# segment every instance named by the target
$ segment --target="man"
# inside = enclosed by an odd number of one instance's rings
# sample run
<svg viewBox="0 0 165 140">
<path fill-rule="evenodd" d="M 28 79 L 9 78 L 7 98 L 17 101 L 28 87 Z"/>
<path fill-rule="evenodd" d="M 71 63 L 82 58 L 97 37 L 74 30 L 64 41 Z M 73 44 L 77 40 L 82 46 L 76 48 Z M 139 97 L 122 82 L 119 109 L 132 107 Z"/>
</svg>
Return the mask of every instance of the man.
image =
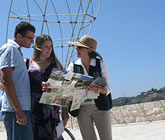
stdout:
<svg viewBox="0 0 165 140">
<path fill-rule="evenodd" d="M 9 39 L 7 43 L 3 45 L 0 49 L 0 63 L 1 77 L 1 81 L 4 87 L 5 92 L 2 97 L 2 114 L 3 120 L 7 135 L 7 139 L 10 140 L 33 140 L 30 112 L 31 106 L 30 87 L 29 78 L 26 66 L 24 62 L 23 55 L 22 57 L 21 47 L 30 48 L 34 40 L 35 27 L 29 23 L 27 22 L 20 22 L 16 27 L 15 29 L 14 38 L 13 40 Z"/>
</svg>

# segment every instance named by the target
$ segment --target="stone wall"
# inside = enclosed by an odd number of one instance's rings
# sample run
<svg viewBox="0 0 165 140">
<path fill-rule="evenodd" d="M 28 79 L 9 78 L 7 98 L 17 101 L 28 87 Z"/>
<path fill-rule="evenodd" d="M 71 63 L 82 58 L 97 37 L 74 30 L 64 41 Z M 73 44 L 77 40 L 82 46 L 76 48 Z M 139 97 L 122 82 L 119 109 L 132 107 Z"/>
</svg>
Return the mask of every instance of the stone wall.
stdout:
<svg viewBox="0 0 165 140">
<path fill-rule="evenodd" d="M 141 122 L 152 121 L 161 120 L 165 120 L 165 100 L 161 100 L 161 101 L 148 102 L 144 103 L 129 105 L 122 106 L 118 107 L 113 107 L 111 110 L 111 114 L 112 124 L 130 123 Z M 71 117 L 67 125 L 67 127 L 69 127 L 73 128 L 78 127 L 77 123 L 76 118 Z"/>
<path fill-rule="evenodd" d="M 165 100 L 160 100 L 162 101 L 157 101 L 144 103 L 129 105 L 122 106 L 120 107 L 116 107 L 112 108 L 111 112 L 112 114 L 112 122 L 113 124 L 126 123 L 144 122 L 148 121 L 165 120 Z"/>
<path fill-rule="evenodd" d="M 162 101 L 157 101 L 144 103 L 138 104 L 128 105 L 117 107 L 113 107 L 111 110 L 111 114 L 112 124 L 130 123 L 141 122 L 152 121 L 161 120 L 165 120 L 165 100 L 160 100 Z M 78 127 L 78 126 L 76 118 L 72 117 L 71 116 L 67 124 L 68 129 L 69 128 L 74 128 Z M 2 122 L 1 121 L 0 124 L 0 132 L 3 128 Z"/>
</svg>

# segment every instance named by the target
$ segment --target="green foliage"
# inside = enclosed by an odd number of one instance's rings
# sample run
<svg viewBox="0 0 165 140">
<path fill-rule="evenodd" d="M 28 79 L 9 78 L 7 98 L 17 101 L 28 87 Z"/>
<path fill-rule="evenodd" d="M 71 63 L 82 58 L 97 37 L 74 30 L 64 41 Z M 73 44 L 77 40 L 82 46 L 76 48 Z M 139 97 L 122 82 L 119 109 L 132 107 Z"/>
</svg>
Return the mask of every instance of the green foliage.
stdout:
<svg viewBox="0 0 165 140">
<path fill-rule="evenodd" d="M 113 106 L 121 106 L 125 105 L 134 104 L 148 102 L 152 101 L 165 100 L 165 87 L 161 88 L 159 90 L 152 88 L 153 89 L 146 91 L 148 92 L 141 92 L 140 95 L 138 95 L 134 97 L 120 97 L 116 99 L 113 99 Z"/>
</svg>

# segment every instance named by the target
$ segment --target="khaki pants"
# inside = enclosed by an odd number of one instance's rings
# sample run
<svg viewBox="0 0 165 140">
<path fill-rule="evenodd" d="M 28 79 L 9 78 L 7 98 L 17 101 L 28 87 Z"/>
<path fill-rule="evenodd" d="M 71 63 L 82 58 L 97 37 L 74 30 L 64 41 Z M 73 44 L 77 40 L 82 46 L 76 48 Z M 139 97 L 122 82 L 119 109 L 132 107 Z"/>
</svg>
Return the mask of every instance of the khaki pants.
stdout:
<svg viewBox="0 0 165 140">
<path fill-rule="evenodd" d="M 110 110 L 106 111 L 99 110 L 96 106 L 95 104 L 90 104 L 88 105 L 81 105 L 79 114 L 77 118 L 79 126 L 83 139 L 84 140 L 97 140 L 96 134 L 94 128 L 94 122 L 95 124 L 99 134 L 100 140 L 112 140 L 111 122 L 110 114 Z"/>
</svg>

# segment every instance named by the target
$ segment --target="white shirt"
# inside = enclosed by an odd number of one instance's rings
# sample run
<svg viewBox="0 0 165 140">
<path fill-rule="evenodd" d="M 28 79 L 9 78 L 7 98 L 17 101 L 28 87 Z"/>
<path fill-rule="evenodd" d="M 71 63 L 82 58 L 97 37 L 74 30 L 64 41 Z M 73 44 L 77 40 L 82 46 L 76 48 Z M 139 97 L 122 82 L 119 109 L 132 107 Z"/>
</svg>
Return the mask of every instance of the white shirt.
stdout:
<svg viewBox="0 0 165 140">
<path fill-rule="evenodd" d="M 107 86 L 103 87 L 107 89 L 107 95 L 110 93 L 111 89 L 110 85 L 109 74 L 108 69 L 106 63 L 102 60 L 100 60 L 101 72 L 102 78 L 105 78 L 107 83 Z M 84 71 L 84 75 L 88 76 L 88 74 L 84 66 L 81 61 L 81 59 L 78 59 L 74 64 L 81 65 L 82 66 Z M 67 71 L 72 71 L 73 72 L 73 63 L 70 63 L 67 69 Z M 90 64 L 90 65 L 95 66 L 96 66 L 96 59 L 94 58 L 92 58 Z"/>
</svg>

